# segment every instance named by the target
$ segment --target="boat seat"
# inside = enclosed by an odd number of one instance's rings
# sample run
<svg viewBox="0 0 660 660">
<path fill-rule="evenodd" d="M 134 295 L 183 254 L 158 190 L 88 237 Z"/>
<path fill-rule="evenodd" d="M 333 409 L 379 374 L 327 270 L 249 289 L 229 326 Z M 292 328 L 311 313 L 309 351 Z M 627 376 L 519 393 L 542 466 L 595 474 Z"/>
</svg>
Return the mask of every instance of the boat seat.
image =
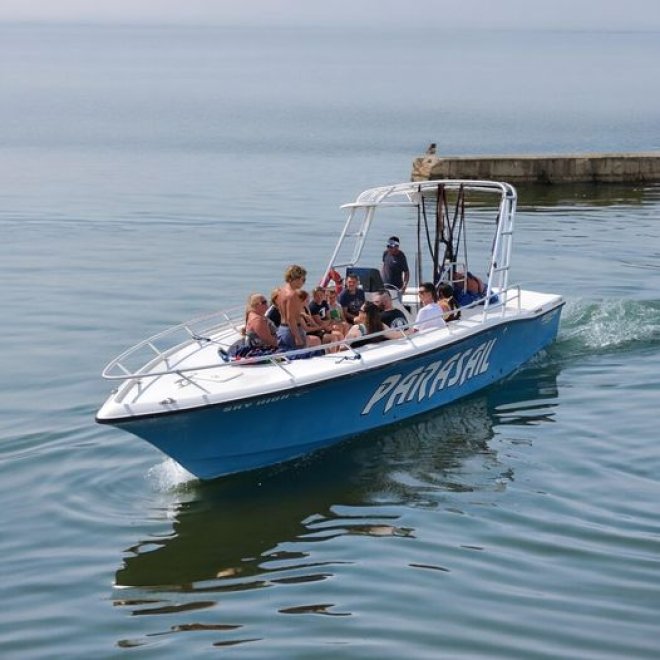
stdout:
<svg viewBox="0 0 660 660">
<path fill-rule="evenodd" d="M 374 293 L 385 288 L 380 271 L 376 268 L 356 267 L 348 267 L 346 271 L 346 276 L 355 275 L 358 277 L 361 288 L 367 293 Z"/>
<path fill-rule="evenodd" d="M 365 292 L 365 299 L 372 302 L 377 296 L 378 292 L 384 289 L 388 290 L 392 298 L 393 307 L 402 311 L 410 324 L 414 321 L 415 315 L 410 312 L 403 303 L 399 292 L 396 288 L 384 284 L 380 270 L 376 268 L 360 267 L 348 267 L 346 271 L 346 276 L 353 274 L 358 277 L 360 286 Z"/>
</svg>

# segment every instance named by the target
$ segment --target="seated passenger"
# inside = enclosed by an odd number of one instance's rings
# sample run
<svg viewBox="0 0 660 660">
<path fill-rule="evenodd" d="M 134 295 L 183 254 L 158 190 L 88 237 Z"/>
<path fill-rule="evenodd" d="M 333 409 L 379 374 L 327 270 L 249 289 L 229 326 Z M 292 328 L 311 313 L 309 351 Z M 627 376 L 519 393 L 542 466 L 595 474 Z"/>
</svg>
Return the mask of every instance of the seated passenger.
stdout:
<svg viewBox="0 0 660 660">
<path fill-rule="evenodd" d="M 320 340 L 324 336 L 324 331 L 314 320 L 308 307 L 309 299 L 309 293 L 301 288 L 298 292 L 298 296 L 302 304 L 301 315 L 301 324 L 309 340 L 310 339 L 318 338 Z"/>
<path fill-rule="evenodd" d="M 370 301 L 366 301 L 359 310 L 356 322 L 347 333 L 346 337 L 352 348 L 363 346 L 367 344 L 380 342 L 401 337 L 401 333 L 397 331 L 389 329 L 380 319 L 380 311 L 377 305 Z M 371 337 L 364 339 L 359 338 L 379 332 L 384 333 L 375 337 Z"/>
<path fill-rule="evenodd" d="M 245 314 L 245 324 L 241 331 L 242 337 L 226 349 L 221 347 L 218 352 L 223 361 L 227 362 L 233 359 L 240 359 L 270 354 L 277 351 L 278 347 L 277 329 L 271 320 L 265 317 L 265 313 L 268 302 L 262 294 L 251 294 L 248 299 Z"/>
<path fill-rule="evenodd" d="M 342 339 L 342 335 L 328 327 L 326 327 L 326 323 L 313 315 L 310 308 L 309 294 L 305 290 L 300 290 L 299 295 L 303 304 L 302 319 L 302 325 L 310 340 L 317 337 L 323 344 L 327 344 L 336 342 Z"/>
<path fill-rule="evenodd" d="M 274 324 L 276 328 L 280 326 L 281 322 L 281 314 L 278 305 L 278 301 L 279 287 L 272 290 L 270 298 L 270 305 L 266 312 L 266 317 L 271 320 Z"/>
<path fill-rule="evenodd" d="M 454 274 L 453 283 L 454 296 L 459 306 L 462 307 L 470 304 L 482 299 L 486 293 L 486 286 L 480 278 L 474 275 L 469 271 L 466 273 L 456 270 Z"/>
<path fill-rule="evenodd" d="M 414 327 L 416 331 L 422 331 L 445 327 L 447 327 L 442 314 L 442 310 L 438 304 L 434 285 L 430 282 L 425 282 L 419 286 L 419 294 L 421 306 L 416 317 Z"/>
<path fill-rule="evenodd" d="M 443 317 L 446 322 L 460 319 L 460 315 L 459 306 L 454 297 L 454 292 L 452 286 L 446 283 L 442 283 L 439 287 L 439 293 L 438 304 L 445 313 L 444 313 Z"/>
<path fill-rule="evenodd" d="M 323 343 L 333 343 L 341 340 L 344 336 L 345 332 L 342 331 L 341 327 L 331 321 L 329 304 L 326 299 L 326 292 L 324 288 L 320 287 L 316 287 L 313 291 L 312 300 L 309 304 L 308 308 L 314 323 L 323 330 L 323 334 L 322 339 Z"/>
<path fill-rule="evenodd" d="M 340 333 L 343 338 L 351 327 L 347 322 L 344 315 L 343 309 L 337 301 L 337 292 L 332 281 L 325 290 L 325 295 L 328 308 L 328 318 L 331 329 Z"/>
<path fill-rule="evenodd" d="M 408 321 L 405 315 L 401 310 L 394 307 L 392 301 L 391 295 L 388 290 L 384 289 L 378 291 L 376 298 L 374 301 L 380 310 L 380 317 L 382 322 L 391 328 L 400 328 L 408 325 Z"/>
<path fill-rule="evenodd" d="M 248 347 L 254 349 L 274 349 L 278 348 L 277 331 L 275 324 L 265 316 L 268 302 L 264 296 L 260 294 L 251 294 L 248 299 L 248 304 L 246 309 L 245 326 L 245 342 Z"/>
<path fill-rule="evenodd" d="M 346 320 L 350 323 L 354 323 L 359 311 L 366 299 L 364 291 L 358 287 L 359 281 L 357 275 L 351 274 L 346 277 L 346 287 L 339 296 L 338 300 L 343 309 Z"/>
<path fill-rule="evenodd" d="M 329 331 L 329 306 L 326 299 L 326 293 L 324 288 L 319 286 L 314 288 L 312 292 L 312 299 L 309 303 L 308 307 L 314 321 L 320 326 Z"/>
</svg>

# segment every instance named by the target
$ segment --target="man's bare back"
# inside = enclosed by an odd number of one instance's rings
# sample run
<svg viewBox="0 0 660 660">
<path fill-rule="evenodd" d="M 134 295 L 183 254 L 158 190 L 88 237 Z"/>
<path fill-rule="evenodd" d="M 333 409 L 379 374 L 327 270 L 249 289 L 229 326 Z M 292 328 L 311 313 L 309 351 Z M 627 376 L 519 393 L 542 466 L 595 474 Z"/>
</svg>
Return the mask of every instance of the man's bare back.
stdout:
<svg viewBox="0 0 660 660">
<path fill-rule="evenodd" d="M 288 327 L 296 347 L 304 347 L 306 344 L 305 336 L 302 326 L 302 321 L 303 303 L 298 294 L 304 283 L 306 278 L 306 270 L 300 266 L 293 265 L 288 268 L 285 273 L 285 284 L 280 288 L 279 292 L 278 303 L 282 319 L 282 325 Z"/>
</svg>

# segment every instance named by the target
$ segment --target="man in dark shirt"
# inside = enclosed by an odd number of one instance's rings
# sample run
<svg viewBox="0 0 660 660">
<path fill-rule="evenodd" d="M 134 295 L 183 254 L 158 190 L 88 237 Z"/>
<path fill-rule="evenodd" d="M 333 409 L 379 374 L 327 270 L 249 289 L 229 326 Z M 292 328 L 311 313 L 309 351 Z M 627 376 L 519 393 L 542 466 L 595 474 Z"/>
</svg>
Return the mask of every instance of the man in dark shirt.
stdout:
<svg viewBox="0 0 660 660">
<path fill-rule="evenodd" d="M 312 300 L 309 304 L 309 310 L 315 322 L 322 326 L 329 320 L 329 306 L 325 298 L 325 289 L 319 286 L 314 288 L 312 294 Z"/>
<path fill-rule="evenodd" d="M 398 328 L 407 325 L 408 321 L 405 315 L 401 310 L 394 307 L 392 301 L 390 293 L 386 290 L 382 290 L 378 292 L 377 297 L 374 302 L 378 305 L 381 311 L 381 321 L 391 328 Z"/>
<path fill-rule="evenodd" d="M 338 301 L 342 307 L 346 318 L 349 323 L 353 324 L 365 300 L 365 294 L 363 290 L 358 287 L 358 276 L 351 274 L 346 277 L 345 283 L 346 287 L 339 296 Z"/>
<path fill-rule="evenodd" d="M 388 239 L 387 248 L 383 254 L 382 276 L 384 283 L 396 287 L 403 294 L 407 287 L 409 279 L 409 269 L 406 256 L 399 248 L 400 244 L 398 236 L 392 236 Z"/>
</svg>

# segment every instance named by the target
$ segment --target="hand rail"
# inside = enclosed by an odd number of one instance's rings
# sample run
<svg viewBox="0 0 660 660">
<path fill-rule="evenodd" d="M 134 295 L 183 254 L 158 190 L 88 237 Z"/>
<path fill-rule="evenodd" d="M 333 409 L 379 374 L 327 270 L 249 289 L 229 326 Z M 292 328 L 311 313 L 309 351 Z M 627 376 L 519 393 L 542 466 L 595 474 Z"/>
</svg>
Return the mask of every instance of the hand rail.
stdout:
<svg viewBox="0 0 660 660">
<path fill-rule="evenodd" d="M 235 340 L 237 331 L 234 318 L 229 315 L 236 310 L 216 312 L 173 326 L 142 341 L 122 353 L 108 364 L 103 371 L 103 378 L 110 380 L 126 380 L 156 377 L 175 373 L 183 377 L 186 371 L 201 371 L 223 367 L 241 366 L 270 363 L 285 371 L 293 383 L 296 379 L 286 366 L 298 358 L 311 352 L 339 347 L 351 351 L 354 359 L 361 359 L 361 353 L 351 345 L 355 341 L 376 339 L 394 331 L 400 334 L 398 338 L 410 341 L 426 334 L 417 332 L 416 328 L 419 324 L 414 321 L 395 328 L 390 328 L 349 340 L 343 339 L 317 347 L 305 347 L 288 351 L 238 359 L 227 362 L 222 361 L 186 367 L 176 366 L 169 366 L 165 369 L 151 370 L 152 366 L 174 354 L 189 343 L 189 341 L 175 343 L 164 349 L 160 349 L 155 342 L 183 330 L 193 341 L 228 346 Z M 497 305 L 503 317 L 507 304 L 513 300 L 517 300 L 518 312 L 521 308 L 521 285 L 512 285 L 505 291 L 497 291 L 500 301 Z M 129 357 L 133 356 L 146 347 L 154 356 L 136 370 L 132 371 L 124 364 Z M 222 324 L 215 323 L 209 326 L 206 333 L 202 334 L 194 331 L 193 325 L 220 317 L 225 319 Z M 462 313 L 480 306 L 486 307 L 484 299 L 470 303 L 460 308 Z M 207 334 L 219 334 L 232 330 L 231 342 L 223 342 Z M 458 326 L 455 320 L 445 325 L 451 335 Z M 437 318 L 442 318 L 446 312 L 439 309 Z M 487 312 L 497 306 L 491 305 L 484 311 L 484 319 Z M 338 353 L 328 353 L 329 356 L 338 356 Z M 397 336 L 389 338 L 396 341 Z"/>
<path fill-rule="evenodd" d="M 223 332 L 237 332 L 236 321 L 241 318 L 242 308 L 233 308 L 228 310 L 218 311 L 188 320 L 157 333 L 127 349 L 107 364 L 102 373 L 103 378 L 111 380 L 124 380 L 130 378 L 158 375 L 176 372 L 174 368 L 161 372 L 146 372 L 155 361 L 163 359 L 172 354 L 188 343 L 190 339 L 205 343 L 212 342 L 217 344 L 229 346 L 231 342 L 225 344 L 207 335 L 213 334 L 217 335 Z M 136 370 L 129 369 L 124 363 L 144 349 L 147 349 L 147 354 L 153 356 Z M 158 342 L 182 332 L 185 334 L 163 348 L 158 348 Z M 201 326 L 198 331 L 194 329 L 196 325 Z M 124 372 L 119 375 L 116 371 Z"/>
</svg>

